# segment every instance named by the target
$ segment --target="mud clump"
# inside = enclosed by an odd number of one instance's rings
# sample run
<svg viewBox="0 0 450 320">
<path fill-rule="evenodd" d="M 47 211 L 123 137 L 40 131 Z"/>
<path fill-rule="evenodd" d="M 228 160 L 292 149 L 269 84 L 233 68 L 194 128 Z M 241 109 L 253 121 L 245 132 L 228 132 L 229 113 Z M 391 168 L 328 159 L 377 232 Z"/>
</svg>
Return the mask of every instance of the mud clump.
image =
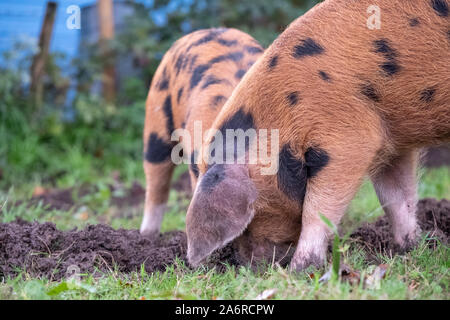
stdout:
<svg viewBox="0 0 450 320">
<path fill-rule="evenodd" d="M 8 275 L 15 276 L 20 268 L 33 276 L 57 280 L 66 276 L 66 272 L 74 267 L 79 269 L 81 274 L 86 273 L 95 275 L 99 272 L 113 270 L 116 266 L 118 271 L 126 273 L 140 270 L 142 263 L 147 272 L 164 271 L 167 265 L 172 265 L 177 257 L 184 261 L 186 256 L 186 237 L 184 232 L 177 231 L 166 233 L 152 239 L 143 238 L 137 230 L 114 229 L 106 225 L 91 225 L 80 231 L 74 230 L 65 232 L 57 230 L 53 223 L 44 223 L 17 221 L 12 223 L 0 224 L 0 278 Z"/>
<path fill-rule="evenodd" d="M 150 239 L 142 237 L 137 230 L 114 229 L 109 226 L 101 224 L 89 226 L 82 230 L 61 231 L 57 229 L 53 223 L 26 222 L 21 219 L 11 223 L 0 223 L 0 279 L 9 276 L 14 277 L 23 270 L 34 277 L 45 277 L 56 281 L 68 276 L 67 271 L 76 267 L 81 274 L 101 275 L 101 273 L 115 270 L 125 273 L 139 271 L 142 264 L 148 273 L 163 271 L 169 266 L 174 264 L 177 259 L 186 262 L 186 254 L 187 242 L 185 233 L 181 231 L 173 231 L 156 236 Z M 424 199 L 418 204 L 418 220 L 422 231 L 428 233 L 429 243 L 432 248 L 438 240 L 447 245 L 450 229 L 450 201 L 446 200 Z M 387 217 L 383 217 L 373 224 L 365 224 L 351 235 L 352 240 L 360 245 L 370 253 L 383 253 L 389 248 L 391 241 L 390 227 Z M 220 271 L 225 269 L 224 263 L 236 266 L 240 264 L 237 254 L 230 244 L 224 248 L 215 252 L 209 259 L 207 265 L 211 267 L 215 267 Z"/>
<path fill-rule="evenodd" d="M 450 200 L 424 199 L 418 202 L 417 213 L 417 218 L 421 231 L 427 235 L 427 240 L 429 247 L 435 247 L 438 241 L 446 245 L 449 245 L 450 223 Z M 366 223 L 351 234 L 351 239 L 361 245 L 368 254 L 371 259 L 375 259 L 376 253 L 385 253 L 393 249 L 390 223 L 387 217 L 383 216 L 374 223 L 370 224 Z"/>
</svg>

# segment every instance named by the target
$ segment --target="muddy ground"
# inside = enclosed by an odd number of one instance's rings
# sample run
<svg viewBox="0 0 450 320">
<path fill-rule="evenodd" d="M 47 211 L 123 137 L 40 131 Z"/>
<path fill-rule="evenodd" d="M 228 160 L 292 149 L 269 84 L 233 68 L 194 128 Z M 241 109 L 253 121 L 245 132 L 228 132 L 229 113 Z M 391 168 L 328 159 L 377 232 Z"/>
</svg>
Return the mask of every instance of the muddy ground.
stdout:
<svg viewBox="0 0 450 320">
<path fill-rule="evenodd" d="M 427 243 L 430 248 L 434 248 L 438 242 L 448 245 L 450 232 L 450 200 L 423 199 L 419 201 L 417 211 L 417 217 L 422 233 L 427 235 Z M 377 255 L 380 253 L 387 254 L 392 248 L 392 242 L 389 221 L 385 215 L 373 223 L 366 223 L 352 233 L 349 240 L 354 244 L 361 245 L 365 252 L 367 260 L 379 263 Z"/>
<path fill-rule="evenodd" d="M 19 220 L 14 222 L 0 224 L 0 278 L 7 276 L 16 276 L 20 270 L 24 270 L 34 277 L 45 277 L 56 280 L 69 276 L 75 265 L 81 274 L 89 274 L 98 275 L 105 271 L 116 270 L 123 272 L 139 271 L 143 263 L 147 272 L 163 271 L 169 265 L 174 264 L 176 258 L 186 262 L 186 237 L 184 232 L 179 231 L 169 232 L 152 239 L 142 238 L 137 230 L 115 230 L 104 224 L 91 225 L 83 230 L 61 231 L 56 229 L 55 225 L 51 223 L 32 223 Z M 437 240 L 448 244 L 450 228 L 450 201 L 446 200 L 438 201 L 431 199 L 420 200 L 418 208 L 418 217 L 422 230 L 429 234 L 429 244 L 432 248 Z M 351 236 L 352 242 L 360 244 L 368 253 L 372 260 L 376 253 L 384 253 L 389 249 L 390 235 L 388 221 L 384 217 L 373 224 L 366 224 L 355 231 Z M 236 266 L 237 262 L 232 246 L 228 246 L 214 254 L 208 265 L 223 269 L 224 261 Z"/>
</svg>

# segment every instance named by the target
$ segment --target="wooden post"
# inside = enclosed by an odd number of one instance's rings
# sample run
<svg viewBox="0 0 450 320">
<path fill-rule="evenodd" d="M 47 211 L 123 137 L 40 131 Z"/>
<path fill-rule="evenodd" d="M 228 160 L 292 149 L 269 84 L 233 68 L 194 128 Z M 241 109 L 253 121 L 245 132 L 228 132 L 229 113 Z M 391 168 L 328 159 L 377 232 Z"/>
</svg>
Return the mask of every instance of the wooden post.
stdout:
<svg viewBox="0 0 450 320">
<path fill-rule="evenodd" d="M 39 52 L 33 59 L 33 60 L 30 72 L 31 76 L 30 92 L 36 111 L 41 107 L 43 100 L 43 87 L 42 78 L 45 72 L 45 66 L 48 58 L 50 43 L 52 35 L 57 6 L 56 2 L 49 1 L 46 7 L 46 11 L 43 23 L 41 29 L 39 43 Z"/>
<path fill-rule="evenodd" d="M 104 57 L 105 64 L 103 69 L 102 82 L 103 97 L 109 102 L 113 102 L 115 98 L 115 72 L 114 63 L 111 58 L 111 53 L 108 45 L 108 41 L 112 40 L 114 36 L 114 23 L 113 4 L 113 0 L 97 0 L 97 4 L 99 17 L 99 30 L 100 36 L 99 41 L 101 53 Z"/>
</svg>

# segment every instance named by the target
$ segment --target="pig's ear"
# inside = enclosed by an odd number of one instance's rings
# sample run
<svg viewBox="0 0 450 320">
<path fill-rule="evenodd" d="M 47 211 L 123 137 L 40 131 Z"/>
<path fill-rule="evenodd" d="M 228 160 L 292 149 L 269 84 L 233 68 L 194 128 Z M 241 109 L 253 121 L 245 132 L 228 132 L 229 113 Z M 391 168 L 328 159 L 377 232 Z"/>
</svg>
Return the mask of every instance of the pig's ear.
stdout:
<svg viewBox="0 0 450 320">
<path fill-rule="evenodd" d="M 241 165 L 216 165 L 211 168 L 200 178 L 192 201 L 188 210 L 186 221 L 186 226 L 188 245 L 188 260 L 191 265 L 196 266 L 215 250 L 222 247 L 240 235 L 241 235 L 253 218 L 254 214 L 253 205 L 257 197 L 257 192 L 254 184 L 250 178 L 247 166 Z"/>
</svg>

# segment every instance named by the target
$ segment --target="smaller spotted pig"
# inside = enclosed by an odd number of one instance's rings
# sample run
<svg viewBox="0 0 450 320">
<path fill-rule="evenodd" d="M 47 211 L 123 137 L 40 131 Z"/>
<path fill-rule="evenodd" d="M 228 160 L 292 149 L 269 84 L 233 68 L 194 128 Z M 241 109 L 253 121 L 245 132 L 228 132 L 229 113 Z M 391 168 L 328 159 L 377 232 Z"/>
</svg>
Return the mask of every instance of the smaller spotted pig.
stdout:
<svg viewBox="0 0 450 320">
<path fill-rule="evenodd" d="M 200 30 L 187 35 L 177 41 L 166 54 L 156 72 L 151 85 L 146 104 L 146 115 L 144 133 L 144 167 L 147 183 L 144 216 L 141 226 L 141 234 L 146 235 L 154 234 L 159 232 L 166 206 L 172 173 L 175 165 L 170 157 L 175 143 L 171 141 L 171 134 L 178 128 L 184 128 L 194 135 L 194 121 L 201 121 L 203 130 L 209 129 L 224 104 L 231 95 L 233 90 L 247 71 L 263 52 L 263 48 L 252 37 L 245 33 L 234 29 L 221 28 Z M 190 172 L 192 187 L 195 187 L 198 174 L 198 170 L 195 161 L 191 161 Z M 191 143 L 185 145 L 183 151 L 189 153 L 189 157 L 193 160 L 198 152 Z"/>
<path fill-rule="evenodd" d="M 228 129 L 279 129 L 279 167 L 276 175 L 261 175 L 261 164 L 209 164 L 205 161 L 199 164 L 199 181 L 187 214 L 188 260 L 196 266 L 215 250 L 231 242 L 237 247 L 240 256 L 248 261 L 263 260 L 290 260 L 291 269 L 299 271 L 313 265 L 322 266 L 326 258 L 326 251 L 331 232 L 321 218 L 321 213 L 337 226 L 366 175 L 371 178 L 382 207 L 392 223 L 394 244 L 401 250 L 409 249 L 417 241 L 418 229 L 415 213 L 417 198 L 416 172 L 419 150 L 425 146 L 450 141 L 450 26 L 448 0 L 326 0 L 292 23 L 265 52 L 241 81 L 211 127 L 221 131 Z M 377 28 L 368 28 L 369 9 L 374 5 L 379 7 L 381 26 Z M 214 136 L 210 135 L 201 148 L 207 150 Z"/>
</svg>

